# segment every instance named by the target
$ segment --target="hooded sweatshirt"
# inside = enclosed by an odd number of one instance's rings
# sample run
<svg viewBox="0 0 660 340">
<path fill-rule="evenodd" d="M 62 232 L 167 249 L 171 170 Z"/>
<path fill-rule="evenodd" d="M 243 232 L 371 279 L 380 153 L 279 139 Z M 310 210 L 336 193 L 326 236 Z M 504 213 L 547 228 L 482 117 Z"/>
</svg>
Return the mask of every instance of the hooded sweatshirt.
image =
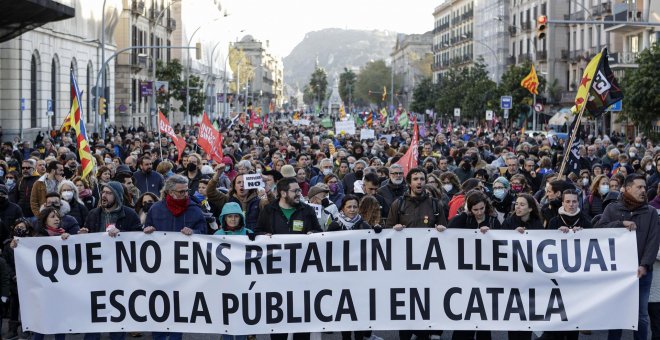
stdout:
<svg viewBox="0 0 660 340">
<path fill-rule="evenodd" d="M 239 204 L 234 202 L 230 202 L 225 204 L 219 217 L 220 223 L 220 229 L 213 234 L 218 235 L 247 235 L 248 233 L 252 233 L 252 231 L 246 228 L 245 217 L 241 208 Z M 225 217 L 231 214 L 237 214 L 240 216 L 239 225 L 236 229 L 230 230 L 225 226 Z"/>
</svg>

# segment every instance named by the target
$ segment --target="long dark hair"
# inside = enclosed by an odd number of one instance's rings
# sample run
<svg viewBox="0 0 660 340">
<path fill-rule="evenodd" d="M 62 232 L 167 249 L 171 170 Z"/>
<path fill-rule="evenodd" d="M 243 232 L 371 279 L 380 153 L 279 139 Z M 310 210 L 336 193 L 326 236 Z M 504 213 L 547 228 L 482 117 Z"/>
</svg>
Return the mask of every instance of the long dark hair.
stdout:
<svg viewBox="0 0 660 340">
<path fill-rule="evenodd" d="M 51 207 L 47 207 L 41 210 L 37 217 L 36 230 L 35 235 L 48 235 L 47 231 L 47 220 L 49 215 L 54 211 L 60 219 L 60 224 L 62 217 L 60 212 L 58 208 Z"/>
<path fill-rule="evenodd" d="M 528 205 L 532 209 L 530 213 L 530 220 L 534 219 L 541 220 L 541 216 L 539 206 L 535 198 L 529 194 L 525 193 L 522 193 L 518 194 L 516 199 L 517 201 L 517 198 L 522 198 L 526 200 Z"/>
<path fill-rule="evenodd" d="M 485 215 L 490 216 L 493 210 L 491 203 L 487 196 L 482 192 L 478 190 L 469 191 L 465 200 L 467 207 L 466 213 L 471 214 L 471 209 L 476 205 L 483 202 L 485 206 Z"/>
</svg>

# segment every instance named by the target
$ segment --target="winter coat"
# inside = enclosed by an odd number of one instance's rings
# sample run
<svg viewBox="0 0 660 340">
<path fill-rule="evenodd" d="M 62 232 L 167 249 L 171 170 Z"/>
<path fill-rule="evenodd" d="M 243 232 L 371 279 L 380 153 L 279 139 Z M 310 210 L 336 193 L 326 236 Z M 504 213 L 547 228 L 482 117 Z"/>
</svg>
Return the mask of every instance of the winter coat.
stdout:
<svg viewBox="0 0 660 340">
<path fill-rule="evenodd" d="M 354 230 L 367 229 L 371 229 L 371 226 L 365 221 L 364 221 L 361 216 L 358 221 L 350 228 L 349 227 L 342 224 L 341 220 L 338 219 L 330 223 L 328 227 L 327 231 L 337 231 Z"/>
<path fill-rule="evenodd" d="M 11 269 L 8 264 L 4 258 L 0 257 L 0 296 L 5 297 L 9 297 L 10 293 L 10 287 L 12 286 L 11 281 L 12 283 L 11 276 Z"/>
<path fill-rule="evenodd" d="M 596 227 L 603 228 L 621 228 L 625 227 L 622 221 L 633 221 L 636 225 L 636 232 L 638 259 L 640 265 L 646 266 L 647 270 L 652 270 L 660 244 L 660 227 L 658 215 L 656 210 L 647 204 L 641 206 L 633 211 L 628 210 L 624 205 L 623 198 L 619 198 L 617 201 L 610 204 L 606 207 Z"/>
<path fill-rule="evenodd" d="M 558 229 L 561 227 L 566 226 L 570 228 L 576 227 L 580 227 L 584 229 L 588 228 L 592 228 L 590 217 L 582 211 L 580 211 L 579 215 L 574 217 L 559 214 L 550 220 L 547 227 L 548 230 Z"/>
<path fill-rule="evenodd" d="M 188 175 L 187 171 L 184 172 L 184 176 L 189 179 L 189 187 L 188 191 L 189 195 L 190 196 L 194 195 L 197 191 L 199 186 L 199 183 L 202 178 L 201 170 L 198 169 L 194 178 L 189 178 Z"/>
<path fill-rule="evenodd" d="M 190 202 L 185 212 L 176 218 L 168 209 L 166 205 L 166 201 L 162 200 L 154 204 L 149 211 L 145 223 L 145 227 L 152 226 L 158 231 L 168 231 L 179 232 L 185 227 L 192 229 L 194 234 L 206 234 L 207 230 L 207 225 L 202 210 L 198 205 L 191 201 Z"/>
<path fill-rule="evenodd" d="M 21 208 L 24 216 L 29 217 L 35 216 L 33 212 L 32 212 L 30 199 L 32 190 L 34 183 L 38 180 L 39 176 L 28 176 L 23 178 L 20 182 L 18 186 L 19 195 L 18 204 Z"/>
<path fill-rule="evenodd" d="M 254 232 L 251 230 L 246 228 L 245 216 L 239 204 L 234 202 L 230 202 L 225 204 L 223 208 L 221 213 L 218 218 L 220 222 L 220 228 L 213 235 L 246 235 Z M 239 224 L 240 228 L 233 230 L 229 230 L 225 228 L 225 216 L 232 214 L 238 214 L 240 217 Z"/>
<path fill-rule="evenodd" d="M 260 234 L 305 234 L 309 232 L 322 232 L 321 228 L 318 222 L 314 208 L 304 203 L 299 204 L 288 221 L 279 205 L 279 200 L 265 206 L 261 212 L 255 229 L 255 233 Z"/>
<path fill-rule="evenodd" d="M 75 218 L 77 221 L 79 225 L 83 225 L 86 220 L 89 211 L 85 205 L 80 203 L 74 199 L 72 199 L 71 202 L 68 202 L 70 206 L 71 211 L 70 209 L 69 215 Z"/>
<path fill-rule="evenodd" d="M 533 219 L 530 217 L 529 221 L 524 222 L 520 217 L 513 213 L 510 217 L 506 218 L 502 224 L 501 229 L 508 230 L 514 230 L 518 228 L 518 227 L 522 227 L 529 230 L 540 230 L 544 229 L 543 222 L 539 219 Z"/>
<path fill-rule="evenodd" d="M 133 173 L 134 185 L 139 189 L 142 194 L 149 192 L 153 193 L 158 196 L 159 196 L 162 189 L 164 185 L 164 180 L 162 175 L 155 171 L 152 171 L 146 175 L 143 171 L 139 170 Z"/>
<path fill-rule="evenodd" d="M 381 186 L 377 191 L 378 194 L 382 196 L 386 203 L 389 208 L 395 200 L 400 197 L 404 196 L 408 189 L 405 181 L 398 185 L 393 184 L 390 180 L 385 185 Z"/>
<path fill-rule="evenodd" d="M 24 216 L 21 208 L 16 204 L 12 203 L 7 200 L 4 204 L 0 205 L 0 242 L 4 241 L 4 240 L 9 238 L 9 234 L 10 228 L 18 218 L 20 218 Z"/>
<path fill-rule="evenodd" d="M 386 227 L 392 227 L 398 224 L 401 224 L 407 227 L 424 228 L 433 228 L 437 225 L 447 225 L 447 219 L 445 215 L 440 201 L 432 197 L 425 194 L 419 197 L 413 197 L 406 193 L 403 197 L 395 200 L 390 207 L 389 214 L 386 223 Z"/>
<path fill-rule="evenodd" d="M 250 193 L 245 200 L 241 201 L 238 197 L 234 196 L 229 197 L 228 202 L 234 202 L 239 204 L 243 210 L 245 215 L 245 220 L 247 228 L 254 231 L 258 221 L 261 209 L 260 206 L 261 201 L 256 192 Z"/>
<path fill-rule="evenodd" d="M 46 181 L 48 174 L 44 174 L 44 175 L 40 177 L 34 184 L 31 191 L 30 200 L 30 205 L 32 212 L 34 216 L 38 216 L 41 207 L 46 201 L 47 190 Z"/>
<path fill-rule="evenodd" d="M 447 228 L 468 229 L 478 229 L 481 227 L 488 227 L 491 229 L 501 229 L 501 225 L 497 217 L 490 216 L 486 216 L 485 220 L 480 223 L 478 223 L 476 219 L 473 215 L 466 212 L 462 212 L 449 221 Z"/>
<path fill-rule="evenodd" d="M 115 224 L 115 228 L 116 228 L 123 232 L 134 231 L 141 231 L 141 224 L 137 213 L 132 209 L 122 205 L 118 220 Z M 101 232 L 105 232 L 107 226 L 103 225 L 102 224 L 103 219 L 101 215 L 106 213 L 103 208 L 99 207 L 90 211 L 84 223 L 85 228 L 87 228 L 90 233 Z"/>
</svg>

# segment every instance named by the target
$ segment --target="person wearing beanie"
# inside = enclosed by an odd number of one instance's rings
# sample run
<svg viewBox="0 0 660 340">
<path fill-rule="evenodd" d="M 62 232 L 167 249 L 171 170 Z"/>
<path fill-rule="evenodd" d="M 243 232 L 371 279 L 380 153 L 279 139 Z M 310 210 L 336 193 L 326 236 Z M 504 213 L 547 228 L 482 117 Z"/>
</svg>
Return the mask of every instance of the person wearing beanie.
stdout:
<svg viewBox="0 0 660 340">
<path fill-rule="evenodd" d="M 220 215 L 219 214 L 220 228 L 213 235 L 246 235 L 253 232 L 246 228 L 245 218 L 242 210 L 239 204 L 235 202 L 230 202 L 225 204 Z"/>
<path fill-rule="evenodd" d="M 513 204 L 516 198 L 513 193 L 512 195 L 510 182 L 504 177 L 502 176 L 495 179 L 492 186 L 492 205 L 498 214 L 498 218 L 501 223 L 509 216 L 512 210 Z"/>
<path fill-rule="evenodd" d="M 132 209 L 124 205 L 123 199 L 124 195 L 123 185 L 115 181 L 111 181 L 102 186 L 100 202 L 100 206 L 91 210 L 88 214 L 85 220 L 83 228 L 81 228 L 81 233 L 108 232 L 111 237 L 115 236 L 121 231 L 140 231 L 140 220 L 136 212 Z"/>
</svg>

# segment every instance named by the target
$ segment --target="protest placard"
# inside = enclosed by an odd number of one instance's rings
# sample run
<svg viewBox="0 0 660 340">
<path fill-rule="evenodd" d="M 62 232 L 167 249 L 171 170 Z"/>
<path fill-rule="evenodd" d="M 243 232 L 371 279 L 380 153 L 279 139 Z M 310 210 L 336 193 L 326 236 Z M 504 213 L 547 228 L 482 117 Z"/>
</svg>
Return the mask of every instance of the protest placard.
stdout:
<svg viewBox="0 0 660 340">
<path fill-rule="evenodd" d="M 243 187 L 247 190 L 260 188 L 264 187 L 263 179 L 261 174 L 247 174 L 243 175 L 243 183 L 244 183 Z"/>
</svg>

